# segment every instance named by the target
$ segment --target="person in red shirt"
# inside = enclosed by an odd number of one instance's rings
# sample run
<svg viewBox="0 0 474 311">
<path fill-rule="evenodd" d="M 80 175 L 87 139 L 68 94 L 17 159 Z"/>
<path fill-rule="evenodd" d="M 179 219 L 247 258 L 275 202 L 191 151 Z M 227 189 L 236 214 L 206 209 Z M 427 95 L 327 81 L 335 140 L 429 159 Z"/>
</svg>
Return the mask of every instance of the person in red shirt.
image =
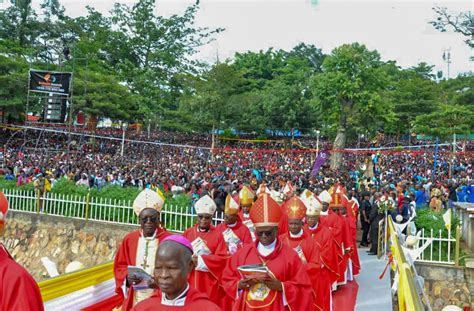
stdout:
<svg viewBox="0 0 474 311">
<path fill-rule="evenodd" d="M 141 282 L 141 280 L 128 275 L 128 266 L 138 266 L 145 270 L 148 274 L 152 275 L 154 270 L 155 257 L 158 246 L 161 240 L 170 235 L 165 229 L 161 227 L 159 214 L 164 203 L 163 198 L 153 191 L 149 189 L 144 189 L 133 202 L 133 207 L 135 212 L 139 219 L 141 228 L 126 235 L 123 240 L 115 257 L 114 264 L 114 274 L 117 294 L 123 298 L 122 305 L 122 310 L 129 310 L 137 303 L 149 297 L 153 294 L 153 290 L 154 284 L 149 284 L 150 288 L 138 291 L 133 290 L 133 285 Z"/>
<path fill-rule="evenodd" d="M 236 299 L 233 310 L 252 310 L 257 308 L 262 311 L 280 311 L 284 310 L 303 311 L 313 304 L 313 298 L 310 280 L 305 267 L 294 250 L 277 238 L 277 229 L 281 216 L 280 206 L 267 194 L 261 194 L 249 212 L 256 229 L 257 241 L 242 248 L 232 257 L 222 275 L 222 283 L 228 294 Z M 249 265 L 255 265 L 264 271 L 265 276 L 243 278 L 239 269 L 243 269 Z"/>
<path fill-rule="evenodd" d="M 158 288 L 151 297 L 144 300 L 136 305 L 132 310 L 137 311 L 145 311 L 160 310 L 164 311 L 195 310 L 218 311 L 222 310 L 217 305 L 210 301 L 207 296 L 193 287 L 188 281 L 188 277 L 195 266 L 192 259 L 193 249 L 191 244 L 185 237 L 174 235 L 164 239 L 158 248 L 155 265 L 154 278 Z"/>
<path fill-rule="evenodd" d="M 222 307 L 228 301 L 224 291 L 219 284 L 220 279 L 229 257 L 226 244 L 221 233 L 216 231 L 216 227 L 211 225 L 212 219 L 217 207 L 214 201 L 207 194 L 196 202 L 194 207 L 196 211 L 198 221 L 196 225 L 186 230 L 183 234 L 191 243 L 194 251 L 193 260 L 195 268 L 190 274 L 189 280 L 192 286 L 197 290 L 207 295 L 211 301 Z"/>
</svg>

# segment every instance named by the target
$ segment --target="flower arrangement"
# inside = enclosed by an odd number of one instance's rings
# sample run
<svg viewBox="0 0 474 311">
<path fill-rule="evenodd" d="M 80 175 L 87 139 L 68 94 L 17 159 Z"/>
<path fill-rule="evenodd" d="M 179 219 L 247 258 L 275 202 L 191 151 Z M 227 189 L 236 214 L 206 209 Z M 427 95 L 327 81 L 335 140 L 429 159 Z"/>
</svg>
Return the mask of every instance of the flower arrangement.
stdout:
<svg viewBox="0 0 474 311">
<path fill-rule="evenodd" d="M 395 202 L 386 194 L 385 194 L 379 199 L 378 206 L 378 212 L 381 214 L 388 212 L 388 213 L 394 210 L 395 208 Z"/>
</svg>

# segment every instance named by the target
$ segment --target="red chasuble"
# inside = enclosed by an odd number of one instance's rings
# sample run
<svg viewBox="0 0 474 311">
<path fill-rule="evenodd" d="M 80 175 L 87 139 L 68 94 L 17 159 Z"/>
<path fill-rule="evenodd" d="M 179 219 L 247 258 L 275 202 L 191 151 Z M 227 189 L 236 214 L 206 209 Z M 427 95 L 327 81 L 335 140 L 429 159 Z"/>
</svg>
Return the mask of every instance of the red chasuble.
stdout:
<svg viewBox="0 0 474 311">
<path fill-rule="evenodd" d="M 1 243 L 0 246 L 0 311 L 21 310 L 41 311 L 44 310 L 42 299 L 38 286 L 33 278 L 23 267 L 16 263 Z"/>
<path fill-rule="evenodd" d="M 144 300 L 136 305 L 132 310 L 135 311 L 153 311 L 157 310 L 162 311 L 191 311 L 195 310 L 206 311 L 222 311 L 217 305 L 210 301 L 206 295 L 198 291 L 190 286 L 185 301 L 184 306 L 169 306 L 161 304 L 162 294 L 161 290 L 156 290 L 154 294 L 149 298 Z"/>
<path fill-rule="evenodd" d="M 331 285 L 339 278 L 338 265 L 338 257 L 337 255 L 339 250 L 333 240 L 330 229 L 323 224 L 319 223 L 316 229 L 312 230 L 305 224 L 304 230 L 313 240 L 315 244 L 315 256 L 317 261 L 318 259 L 321 266 L 320 274 L 319 272 L 315 281 L 312 277 L 313 284 L 315 284 L 316 304 L 319 310 L 327 311 L 331 310 Z"/>
<path fill-rule="evenodd" d="M 357 227 L 355 219 L 348 214 L 347 215 L 342 217 L 346 220 L 349 229 L 349 233 L 351 244 L 351 248 L 352 250 L 349 255 L 352 263 L 352 269 L 353 275 L 358 275 L 360 271 L 360 262 L 357 249 Z"/>
<path fill-rule="evenodd" d="M 216 227 L 216 231 L 223 236 L 223 238 L 226 244 L 228 253 L 231 255 L 234 253 L 244 245 L 248 244 L 253 242 L 251 237 L 250 230 L 239 220 L 236 221 L 235 226 L 231 227 L 228 226 L 223 222 Z M 225 233 L 227 229 L 231 230 L 239 240 L 241 242 L 237 244 L 237 249 L 233 250 L 232 241 L 229 241 L 228 237 L 229 235 Z"/>
<path fill-rule="evenodd" d="M 199 231 L 197 223 L 195 226 L 186 230 L 182 235 L 192 242 L 199 237 L 204 241 L 211 254 L 201 256 L 209 271 L 209 272 L 193 270 L 190 275 L 189 280 L 190 284 L 197 290 L 207 295 L 211 301 L 222 307 L 228 302 L 228 298 L 219 283 L 220 278 L 229 258 L 226 245 L 221 234 L 217 232 L 215 227 L 211 226 L 208 232 Z"/>
<path fill-rule="evenodd" d="M 114 264 L 114 273 L 116 288 L 116 293 L 123 298 L 122 310 L 130 310 L 133 305 L 133 299 L 134 293 L 133 288 L 130 287 L 126 298 L 123 292 L 122 287 L 126 279 L 129 265 L 134 266 L 136 265 L 136 261 L 138 242 L 141 235 L 141 230 L 136 230 L 126 235 L 123 240 L 115 257 Z M 163 239 L 171 234 L 161 227 L 157 231 L 156 237 L 158 241 Z"/>
<path fill-rule="evenodd" d="M 349 256 L 343 253 L 343 248 L 344 242 L 342 241 L 347 240 L 348 231 L 346 223 L 339 215 L 335 213 L 331 210 L 329 210 L 327 215 L 320 215 L 320 222 L 330 228 L 333 240 L 337 247 L 338 263 L 338 271 L 339 277 L 337 281 L 342 282 L 344 281 Z"/>
<path fill-rule="evenodd" d="M 305 267 L 294 250 L 277 239 L 276 245 L 274 251 L 267 256 L 261 256 L 257 249 L 258 241 L 245 246 L 232 257 L 222 276 L 222 282 L 228 294 L 235 298 L 238 292 L 238 297 L 234 305 L 233 311 L 249 310 L 274 311 L 290 310 L 293 311 L 305 311 L 313 302 L 311 282 L 309 278 Z M 238 291 L 237 287 L 241 277 L 237 269 L 240 265 L 265 264 L 274 276 L 283 283 L 283 291 L 274 291 L 264 287 L 261 287 L 259 282 L 249 290 Z M 284 305 L 283 298 L 283 293 L 288 305 Z M 251 298 L 251 291 L 256 294 L 254 299 Z"/>
<path fill-rule="evenodd" d="M 314 297 L 313 304 L 313 308 L 308 308 L 308 310 L 320 310 L 315 303 L 318 289 L 318 284 L 320 281 L 320 277 L 322 264 L 319 258 L 319 252 L 315 249 L 316 247 L 314 241 L 304 230 L 302 236 L 297 238 L 291 237 L 290 233 L 288 232 L 282 235 L 278 238 L 285 244 L 291 247 L 297 253 L 306 269 L 312 283 Z"/>
</svg>

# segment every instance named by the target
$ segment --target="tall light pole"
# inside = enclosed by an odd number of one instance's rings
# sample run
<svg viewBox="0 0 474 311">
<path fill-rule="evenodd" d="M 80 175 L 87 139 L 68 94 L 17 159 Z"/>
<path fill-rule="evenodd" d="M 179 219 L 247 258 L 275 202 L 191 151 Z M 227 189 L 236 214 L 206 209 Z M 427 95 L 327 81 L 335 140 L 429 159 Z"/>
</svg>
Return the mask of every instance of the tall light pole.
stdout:
<svg viewBox="0 0 474 311">
<path fill-rule="evenodd" d="M 122 158 L 124 154 L 124 150 L 125 136 L 125 132 L 126 126 L 124 121 L 122 124 L 122 137 L 121 152 L 121 156 Z"/>
<path fill-rule="evenodd" d="M 450 52 L 451 48 L 444 50 L 443 55 L 442 57 L 444 62 L 446 62 L 447 66 L 447 79 L 451 78 L 450 77 L 450 72 L 451 56 Z"/>
<path fill-rule="evenodd" d="M 319 154 L 319 142 L 320 130 L 316 130 L 317 140 L 317 150 L 316 148 L 317 152 L 317 157 Z"/>
</svg>

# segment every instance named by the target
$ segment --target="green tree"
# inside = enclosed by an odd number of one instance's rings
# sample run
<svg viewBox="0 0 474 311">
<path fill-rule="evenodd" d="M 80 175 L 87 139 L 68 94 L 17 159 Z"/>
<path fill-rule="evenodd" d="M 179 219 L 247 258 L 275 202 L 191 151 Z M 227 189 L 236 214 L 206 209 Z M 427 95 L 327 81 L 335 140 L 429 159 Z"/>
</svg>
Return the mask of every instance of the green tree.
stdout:
<svg viewBox="0 0 474 311">
<path fill-rule="evenodd" d="M 454 15 L 450 13 L 446 7 L 435 7 L 433 9 L 437 16 L 435 20 L 430 22 L 436 29 L 442 32 L 446 32 L 450 28 L 455 32 L 460 34 L 465 37 L 465 42 L 469 47 L 474 48 L 474 15 L 472 11 L 460 12 Z"/>
<path fill-rule="evenodd" d="M 346 142 L 346 132 L 349 127 L 368 127 L 376 130 L 386 120 L 393 117 L 392 108 L 381 98 L 380 93 L 387 86 L 388 79 L 378 52 L 368 50 L 365 46 L 357 43 L 343 45 L 335 49 L 325 58 L 322 66 L 323 72 L 314 76 L 312 83 L 313 93 L 316 97 L 316 105 L 319 105 L 321 110 L 326 112 L 325 120 L 329 126 L 337 126 L 337 133 L 334 143 L 334 150 L 344 149 Z M 340 166 L 342 154 L 334 153 L 331 157 L 331 167 L 336 168 Z"/>
<path fill-rule="evenodd" d="M 436 136 L 438 137 L 445 138 L 449 137 L 454 134 L 470 134 L 474 129 L 474 112 L 462 106 L 456 105 L 441 105 L 440 109 L 430 114 L 418 116 L 415 121 L 414 130 L 418 133 Z"/>
<path fill-rule="evenodd" d="M 25 91 L 27 87 L 28 79 L 27 75 L 28 65 L 22 58 L 16 57 L 7 57 L 0 55 L 0 108 L 2 112 L 2 122 L 17 120 L 23 114 L 26 101 Z"/>
<path fill-rule="evenodd" d="M 437 109 L 439 98 L 439 85 L 433 80 L 434 78 L 432 71 L 433 66 L 430 66 L 425 63 L 421 63 L 418 65 L 408 69 L 403 69 L 397 68 L 393 71 L 387 71 L 389 78 L 388 86 L 383 93 L 383 99 L 389 102 L 389 105 L 393 107 L 394 112 L 396 116 L 396 122 L 393 123 L 389 132 L 396 134 L 410 134 L 413 123 L 417 116 L 432 113 Z"/>
<path fill-rule="evenodd" d="M 227 63 L 215 64 L 207 73 L 205 73 L 194 81 L 194 91 L 189 96 L 185 109 L 192 111 L 195 122 L 202 129 L 208 130 L 212 128 L 228 127 L 234 126 L 239 115 L 239 111 L 246 110 L 246 109 L 239 100 L 240 95 L 245 84 L 245 80 L 240 72 L 234 67 Z"/>
</svg>

